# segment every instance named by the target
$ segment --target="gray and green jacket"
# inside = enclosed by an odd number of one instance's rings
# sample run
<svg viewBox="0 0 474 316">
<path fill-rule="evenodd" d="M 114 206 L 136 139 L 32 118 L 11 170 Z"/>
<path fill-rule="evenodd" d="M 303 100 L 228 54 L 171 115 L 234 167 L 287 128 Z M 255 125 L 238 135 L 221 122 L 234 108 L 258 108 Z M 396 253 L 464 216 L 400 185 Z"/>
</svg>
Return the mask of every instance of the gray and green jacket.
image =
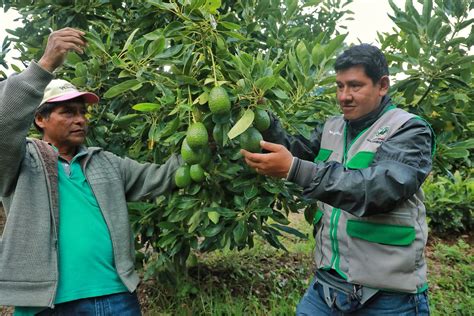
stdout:
<svg viewBox="0 0 474 316">
<path fill-rule="evenodd" d="M 422 191 L 420 187 L 431 169 L 434 136 L 428 124 L 413 115 L 392 106 L 389 98 L 385 97 L 379 107 L 371 113 L 355 121 L 346 121 L 340 116 L 328 119 L 323 127 L 315 130 L 310 140 L 287 135 L 275 120 L 263 138 L 283 144 L 296 156 L 287 179 L 302 186 L 304 197 L 318 199 L 318 209 L 315 216 L 316 240 L 316 267 L 322 270 L 334 269 L 348 282 L 373 288 L 412 293 L 423 291 L 427 285 L 424 252 L 428 232 Z"/>
<path fill-rule="evenodd" d="M 58 230 L 59 224 L 57 179 L 58 157 L 56 152 L 45 142 L 25 138 L 33 120 L 35 109 L 41 101 L 45 87 L 54 77 L 33 62 L 26 70 L 0 83 L 0 194 L 3 198 L 7 219 L 0 242 L 0 305 L 27 306 L 53 306 L 58 280 Z M 126 201 L 150 198 L 159 195 L 172 187 L 172 177 L 179 164 L 179 157 L 173 156 L 162 166 L 147 163 L 142 164 L 127 158 L 122 158 L 98 148 L 87 148 L 88 154 L 82 161 L 82 168 L 97 200 L 109 230 L 113 246 L 115 266 L 122 281 L 130 291 L 134 291 L 139 281 L 138 276 L 134 268 L 134 243 L 129 221 Z"/>
</svg>

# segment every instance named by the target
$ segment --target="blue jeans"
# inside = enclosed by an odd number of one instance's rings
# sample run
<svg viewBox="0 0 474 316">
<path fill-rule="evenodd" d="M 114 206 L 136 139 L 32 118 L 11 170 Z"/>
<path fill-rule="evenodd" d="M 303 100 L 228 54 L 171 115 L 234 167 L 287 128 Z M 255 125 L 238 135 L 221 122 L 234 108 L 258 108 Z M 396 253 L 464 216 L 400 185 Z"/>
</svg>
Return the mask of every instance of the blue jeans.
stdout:
<svg viewBox="0 0 474 316">
<path fill-rule="evenodd" d="M 81 315 L 88 316 L 113 316 L 117 315 L 124 316 L 140 316 L 141 312 L 139 302 L 136 293 L 123 292 L 125 293 L 121 293 L 88 298 L 57 304 L 54 309 L 47 309 L 36 315 L 41 316 L 77 316 Z"/>
<path fill-rule="evenodd" d="M 378 293 L 357 310 L 350 312 L 341 311 L 357 305 L 357 302 L 351 302 L 343 299 L 344 293 L 337 294 L 337 298 L 333 307 L 329 307 L 324 300 L 324 296 L 323 287 L 313 279 L 309 287 L 297 307 L 296 316 L 321 316 L 338 316 L 342 315 L 367 316 L 377 316 L 381 315 L 388 316 L 425 316 L 429 315 L 429 308 L 427 291 L 419 294 L 413 294 L 395 293 L 383 291 L 378 292 Z"/>
</svg>

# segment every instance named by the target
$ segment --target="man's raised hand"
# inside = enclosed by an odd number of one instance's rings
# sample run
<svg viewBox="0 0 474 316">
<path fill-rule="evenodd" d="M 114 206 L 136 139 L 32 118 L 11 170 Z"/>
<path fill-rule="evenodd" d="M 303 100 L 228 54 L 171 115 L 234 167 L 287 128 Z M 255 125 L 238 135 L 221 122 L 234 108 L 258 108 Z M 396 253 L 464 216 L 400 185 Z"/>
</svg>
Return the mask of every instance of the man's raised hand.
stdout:
<svg viewBox="0 0 474 316">
<path fill-rule="evenodd" d="M 82 54 L 87 43 L 83 36 L 86 34 L 83 31 L 72 28 L 64 28 L 53 32 L 49 35 L 47 45 L 43 54 L 38 63 L 42 68 L 50 72 L 52 72 L 64 63 L 68 52 L 73 51 Z"/>
</svg>

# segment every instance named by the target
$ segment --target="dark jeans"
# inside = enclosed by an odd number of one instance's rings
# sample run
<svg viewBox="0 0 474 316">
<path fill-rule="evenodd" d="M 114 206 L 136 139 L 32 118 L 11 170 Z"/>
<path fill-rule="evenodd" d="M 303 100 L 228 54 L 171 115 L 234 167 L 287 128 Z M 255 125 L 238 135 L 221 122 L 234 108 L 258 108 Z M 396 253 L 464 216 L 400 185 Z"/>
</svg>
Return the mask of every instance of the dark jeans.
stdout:
<svg viewBox="0 0 474 316">
<path fill-rule="evenodd" d="M 81 315 L 86 316 L 113 316 L 117 315 L 124 316 L 140 316 L 141 314 L 139 302 L 136 293 L 124 292 L 126 293 L 121 293 L 96 297 L 82 299 L 55 305 L 55 309 L 47 309 L 36 315 L 43 316 L 77 316 Z"/>
<path fill-rule="evenodd" d="M 357 306 L 358 302 L 352 301 L 349 297 L 342 293 L 337 293 L 335 302 L 333 306 L 329 307 L 324 299 L 324 294 L 323 287 L 318 283 L 313 280 L 297 307 L 296 314 L 298 316 L 308 315 L 309 316 L 338 316 L 342 315 L 361 316 L 377 316 L 381 315 L 390 316 L 429 316 L 429 309 L 427 291 L 417 294 L 394 293 L 383 291 L 378 292 L 377 294 L 362 306 Z"/>
</svg>

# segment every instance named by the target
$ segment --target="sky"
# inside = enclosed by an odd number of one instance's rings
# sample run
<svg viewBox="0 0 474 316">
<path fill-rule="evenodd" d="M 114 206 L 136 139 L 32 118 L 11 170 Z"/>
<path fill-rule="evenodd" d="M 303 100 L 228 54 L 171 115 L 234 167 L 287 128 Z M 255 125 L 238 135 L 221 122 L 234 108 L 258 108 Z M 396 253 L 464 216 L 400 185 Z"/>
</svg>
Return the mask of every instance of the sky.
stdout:
<svg viewBox="0 0 474 316">
<path fill-rule="evenodd" d="M 387 14 L 393 12 L 387 0 L 355 0 L 347 8 L 354 12 L 353 16 L 354 20 L 344 22 L 348 27 L 349 34 L 345 41 L 347 45 L 360 42 L 377 44 L 377 31 L 382 32 L 389 32 L 395 25 L 390 19 Z M 21 23 L 13 21 L 18 15 L 14 10 L 9 10 L 6 14 L 0 8 L 0 45 L 3 41 L 4 37 L 8 35 L 4 29 L 20 27 Z M 10 52 L 7 58 L 8 63 L 14 62 L 17 66 L 22 67 L 22 65 L 11 59 L 19 54 L 15 52 Z M 394 0 L 395 4 L 400 7 L 404 7 L 405 0 Z M 11 69 L 6 71 L 9 75 L 12 71 Z"/>
</svg>

